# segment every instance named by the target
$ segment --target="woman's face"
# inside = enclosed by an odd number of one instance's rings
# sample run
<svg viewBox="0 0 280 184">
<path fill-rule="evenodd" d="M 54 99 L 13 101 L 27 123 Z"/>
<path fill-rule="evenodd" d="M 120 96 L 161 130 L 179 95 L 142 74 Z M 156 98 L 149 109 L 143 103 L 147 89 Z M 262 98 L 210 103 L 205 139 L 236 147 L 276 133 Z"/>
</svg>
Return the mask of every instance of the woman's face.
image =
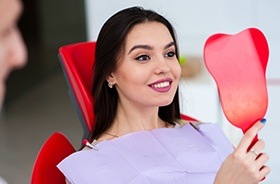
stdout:
<svg viewBox="0 0 280 184">
<path fill-rule="evenodd" d="M 146 107 L 165 106 L 171 103 L 176 92 L 181 74 L 181 68 L 176 57 L 174 41 L 169 31 L 166 26 L 158 22 L 146 22 L 134 26 L 127 36 L 125 44 L 124 50 L 121 54 L 118 64 L 117 70 L 111 74 L 111 76 L 107 78 L 107 81 L 114 84 L 119 95 L 119 103 L 125 106 L 134 106 L 142 108 Z"/>
<path fill-rule="evenodd" d="M 26 60 L 26 49 L 17 26 L 17 21 L 19 17 L 22 10 L 22 3 L 18 0 L 0 0 L 0 10 L 1 14 L 0 19 L 0 110 L 1 108 L 2 102 L 5 90 L 5 81 L 12 69 L 21 67 L 25 64 Z"/>
</svg>

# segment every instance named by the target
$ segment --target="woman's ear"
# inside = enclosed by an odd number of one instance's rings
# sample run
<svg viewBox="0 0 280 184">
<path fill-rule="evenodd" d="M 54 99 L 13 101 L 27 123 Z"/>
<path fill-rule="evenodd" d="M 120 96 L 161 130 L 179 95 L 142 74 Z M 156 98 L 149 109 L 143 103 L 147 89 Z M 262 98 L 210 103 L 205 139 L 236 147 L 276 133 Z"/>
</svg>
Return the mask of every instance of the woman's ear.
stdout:
<svg viewBox="0 0 280 184">
<path fill-rule="evenodd" d="M 116 80 L 113 74 L 110 74 L 110 75 L 106 77 L 106 81 L 108 82 L 108 87 L 110 88 L 114 88 L 112 87 L 116 84 Z"/>
<path fill-rule="evenodd" d="M 112 73 L 106 77 L 106 81 L 111 84 L 115 84 L 115 78 L 113 74 Z"/>
</svg>

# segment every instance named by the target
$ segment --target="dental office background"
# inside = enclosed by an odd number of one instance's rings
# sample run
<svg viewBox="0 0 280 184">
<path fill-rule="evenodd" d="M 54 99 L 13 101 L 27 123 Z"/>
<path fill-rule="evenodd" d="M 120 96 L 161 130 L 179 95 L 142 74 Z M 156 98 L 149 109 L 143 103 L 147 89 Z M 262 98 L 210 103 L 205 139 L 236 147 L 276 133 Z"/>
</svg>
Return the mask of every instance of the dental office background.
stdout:
<svg viewBox="0 0 280 184">
<path fill-rule="evenodd" d="M 171 21 L 176 30 L 179 43 L 180 55 L 187 60 L 182 67 L 183 71 L 180 85 L 181 105 L 183 112 L 203 122 L 218 123 L 235 146 L 242 135 L 241 131 L 228 123 L 222 112 L 215 83 L 205 68 L 202 57 L 203 46 L 206 40 L 210 35 L 218 33 L 235 34 L 250 27 L 256 27 L 263 31 L 267 38 L 270 50 L 270 55 L 266 72 L 269 96 L 269 106 L 265 117 L 267 121 L 266 125 L 258 136 L 266 142 L 265 151 L 269 153 L 271 158 L 268 164 L 271 168 L 271 172 L 262 184 L 276 184 L 280 183 L 279 175 L 280 171 L 279 147 L 277 143 L 280 139 L 280 126 L 277 114 L 279 108 L 280 80 L 280 51 L 280 1 L 272 0 L 148 0 L 89 0 L 79 1 L 75 0 L 59 1 L 37 0 L 22 0 L 25 9 L 18 23 L 28 48 L 28 63 L 26 67 L 11 74 L 7 81 L 7 89 L 6 100 L 0 115 L 0 175 L 10 183 L 30 183 L 30 177 L 35 159 L 45 140 L 54 132 L 59 131 L 66 135 L 75 148 L 79 149 L 81 143 L 80 139 L 83 131 L 75 109 L 67 93 L 68 88 L 57 58 L 58 47 L 64 45 L 88 40 L 95 41 L 102 24 L 114 13 L 124 8 L 137 5 L 157 11 Z"/>
<path fill-rule="evenodd" d="M 158 12 L 167 18 L 172 23 L 176 30 L 179 43 L 180 55 L 190 59 L 190 63 L 189 67 L 194 69 L 194 73 L 187 73 L 186 77 L 182 77 L 180 86 L 181 94 L 181 107 L 183 112 L 204 122 L 218 122 L 233 144 L 237 145 L 242 135 L 241 131 L 230 124 L 224 116 L 220 105 L 216 85 L 214 81 L 205 68 L 203 61 L 203 47 L 207 38 L 213 34 L 218 33 L 235 34 L 250 27 L 255 27 L 261 30 L 265 35 L 269 44 L 270 54 L 266 72 L 269 98 L 269 106 L 265 117 L 267 121 L 266 127 L 260 132 L 259 137 L 266 142 L 266 146 L 265 151 L 270 154 L 270 160 L 268 164 L 271 168 L 271 174 L 261 183 L 279 183 L 280 163 L 279 153 L 280 147 L 277 142 L 280 142 L 280 121 L 277 115 L 279 114 L 280 92 L 280 1 L 268 0 L 213 0 L 209 1 L 179 0 L 163 0 L 159 1 L 143 0 L 121 0 L 117 1 L 105 0 L 100 1 L 96 0 L 85 0 L 87 22 L 87 31 L 88 39 L 94 41 L 97 37 L 99 31 L 104 22 L 114 13 L 124 8 L 137 5 L 142 6 L 147 9 L 152 9 Z"/>
</svg>

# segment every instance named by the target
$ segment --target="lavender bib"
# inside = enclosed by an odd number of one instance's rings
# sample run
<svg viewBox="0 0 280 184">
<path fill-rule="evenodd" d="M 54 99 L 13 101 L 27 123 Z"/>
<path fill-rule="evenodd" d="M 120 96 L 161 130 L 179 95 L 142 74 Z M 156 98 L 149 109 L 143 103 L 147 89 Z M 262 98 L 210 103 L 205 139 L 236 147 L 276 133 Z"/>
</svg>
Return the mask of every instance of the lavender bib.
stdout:
<svg viewBox="0 0 280 184">
<path fill-rule="evenodd" d="M 161 184 L 213 184 L 217 172 L 225 158 L 233 151 L 233 147 L 219 128 L 217 124 L 202 124 L 195 128 L 192 125 L 188 124 L 180 128 L 165 128 L 155 129 L 151 131 L 142 131 L 131 133 L 115 139 L 100 142 L 96 146 L 99 150 L 97 151 L 93 149 L 76 152 L 63 160 L 58 167 L 68 180 L 73 184 Z"/>
</svg>

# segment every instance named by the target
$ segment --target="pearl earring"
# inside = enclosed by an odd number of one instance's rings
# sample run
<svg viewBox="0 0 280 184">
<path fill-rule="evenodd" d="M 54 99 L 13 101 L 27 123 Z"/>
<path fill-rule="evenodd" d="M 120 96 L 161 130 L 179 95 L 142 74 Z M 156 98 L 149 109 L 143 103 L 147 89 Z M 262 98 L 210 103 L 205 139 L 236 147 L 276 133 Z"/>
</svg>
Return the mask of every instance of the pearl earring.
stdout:
<svg viewBox="0 0 280 184">
<path fill-rule="evenodd" d="M 111 88 L 113 88 L 113 84 L 112 83 L 108 83 L 108 87 Z"/>
</svg>

